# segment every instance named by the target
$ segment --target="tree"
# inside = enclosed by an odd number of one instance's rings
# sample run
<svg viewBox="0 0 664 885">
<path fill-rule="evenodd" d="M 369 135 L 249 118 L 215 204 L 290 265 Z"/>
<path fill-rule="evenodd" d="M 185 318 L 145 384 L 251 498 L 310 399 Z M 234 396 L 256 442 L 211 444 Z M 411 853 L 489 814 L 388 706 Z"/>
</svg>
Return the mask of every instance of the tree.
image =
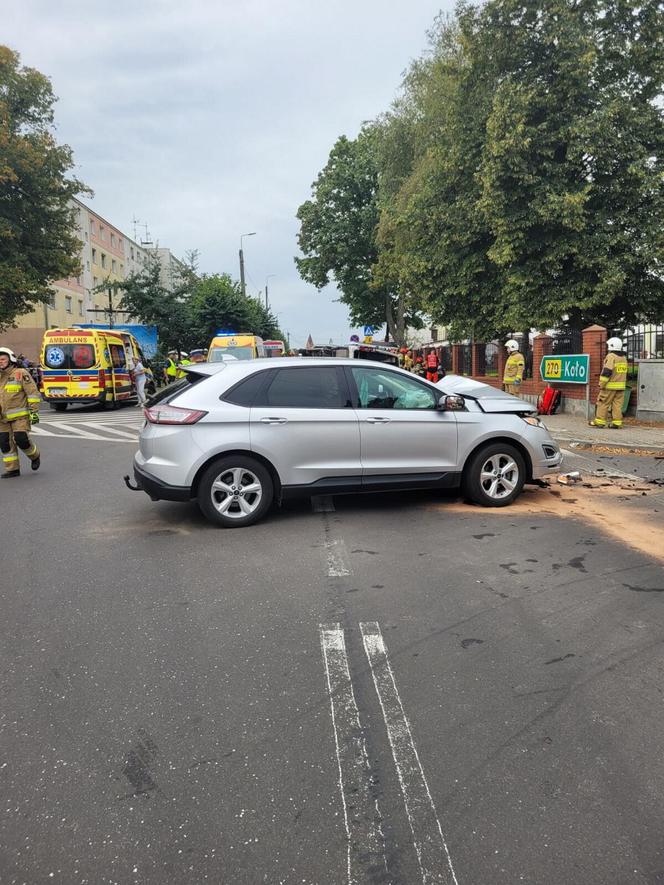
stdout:
<svg viewBox="0 0 664 885">
<path fill-rule="evenodd" d="M 242 294 L 240 285 L 227 274 L 204 275 L 196 285 L 187 305 L 189 313 L 192 333 L 196 341 L 208 343 L 219 328 L 227 328 L 239 332 L 248 332 L 266 339 L 285 339 L 274 317 L 259 300 Z"/>
<path fill-rule="evenodd" d="M 321 290 L 334 279 L 341 293 L 340 301 L 348 306 L 352 324 L 381 325 L 387 321 L 390 334 L 397 340 L 402 339 L 405 322 L 414 322 L 414 316 L 408 314 L 404 301 L 392 287 L 391 279 L 385 286 L 372 275 L 379 253 L 376 235 L 380 212 L 378 204 L 378 173 L 374 133 L 371 127 L 366 127 L 354 141 L 342 135 L 331 149 L 328 161 L 312 187 L 312 198 L 299 207 L 297 217 L 301 224 L 298 242 L 304 256 L 295 259 L 300 275 Z"/>
<path fill-rule="evenodd" d="M 191 346 L 191 320 L 188 298 L 195 282 L 193 267 L 186 272 L 184 277 L 174 289 L 170 290 L 161 284 L 161 264 L 155 256 L 137 273 L 124 280 L 113 283 L 111 287 L 121 295 L 121 308 L 142 323 L 157 326 L 162 348 L 184 350 Z M 109 288 L 108 284 L 104 284 L 105 288 Z"/>
<path fill-rule="evenodd" d="M 487 123 L 480 177 L 482 190 L 479 206 L 494 239 L 488 256 L 503 272 L 504 310 L 514 326 L 553 326 L 564 317 L 578 327 L 595 320 L 616 327 L 664 317 L 664 226 L 664 118 L 660 100 L 664 62 L 662 6 L 655 0 L 492 0 L 477 17 L 475 35 L 479 56 L 496 58 L 500 75 Z"/>
<path fill-rule="evenodd" d="M 51 131 L 55 99 L 49 79 L 32 68 L 21 67 L 19 55 L 5 46 L 0 46 L 0 329 L 12 324 L 17 317 L 32 310 L 36 304 L 48 301 L 52 292 L 48 282 L 80 273 L 79 251 L 81 245 L 76 232 L 74 195 L 91 192 L 74 177 L 67 177 L 74 164 L 71 148 L 57 144 Z"/>
</svg>

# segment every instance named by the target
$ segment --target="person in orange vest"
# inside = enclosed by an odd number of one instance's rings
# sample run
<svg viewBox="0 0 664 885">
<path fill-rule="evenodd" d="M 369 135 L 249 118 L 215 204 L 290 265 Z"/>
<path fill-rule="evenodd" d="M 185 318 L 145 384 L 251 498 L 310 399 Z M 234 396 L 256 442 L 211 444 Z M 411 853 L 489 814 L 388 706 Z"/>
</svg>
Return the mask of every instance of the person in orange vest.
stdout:
<svg viewBox="0 0 664 885">
<path fill-rule="evenodd" d="M 426 356 L 426 379 L 435 383 L 438 381 L 438 357 L 435 350 L 432 348 Z"/>
</svg>

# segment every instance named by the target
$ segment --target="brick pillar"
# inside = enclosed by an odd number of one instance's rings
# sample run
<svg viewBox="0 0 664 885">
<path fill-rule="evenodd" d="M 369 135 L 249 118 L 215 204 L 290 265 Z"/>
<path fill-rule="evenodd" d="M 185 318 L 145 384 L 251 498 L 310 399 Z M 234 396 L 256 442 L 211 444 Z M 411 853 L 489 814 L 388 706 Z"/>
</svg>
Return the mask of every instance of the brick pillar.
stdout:
<svg viewBox="0 0 664 885">
<path fill-rule="evenodd" d="M 461 345 L 457 344 L 452 344 L 452 372 L 457 375 L 459 371 L 460 361 L 460 349 Z"/>
<path fill-rule="evenodd" d="M 485 345 L 483 344 L 473 343 L 471 346 L 471 377 L 477 377 L 481 375 L 481 353 Z"/>
<path fill-rule="evenodd" d="M 540 372 L 540 368 L 542 357 L 551 354 L 553 346 L 553 341 L 552 337 L 544 333 L 534 336 L 533 345 L 533 381 L 539 383 L 542 381 Z"/>
<path fill-rule="evenodd" d="M 607 350 L 606 343 L 608 335 L 607 329 L 600 325 L 592 325 L 583 330 L 582 335 L 582 342 L 583 352 L 590 355 L 589 365 L 590 389 L 591 401 L 595 402 L 599 391 L 599 378 Z"/>
</svg>

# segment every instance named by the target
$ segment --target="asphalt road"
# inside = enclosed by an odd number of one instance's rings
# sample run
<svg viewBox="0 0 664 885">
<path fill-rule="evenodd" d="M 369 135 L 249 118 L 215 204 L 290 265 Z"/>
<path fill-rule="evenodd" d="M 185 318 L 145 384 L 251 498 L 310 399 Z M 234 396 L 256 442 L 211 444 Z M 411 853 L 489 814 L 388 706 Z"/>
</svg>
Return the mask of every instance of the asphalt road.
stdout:
<svg viewBox="0 0 664 885">
<path fill-rule="evenodd" d="M 0 645 L 0 882 L 5 883 L 365 883 L 651 883 L 664 881 L 664 761 L 661 748 L 664 603 L 663 487 L 643 480 L 662 478 L 664 462 L 634 457 L 616 462 L 583 453 L 566 464 L 585 473 L 582 485 L 529 491 L 515 507 L 495 512 L 469 506 L 450 495 L 420 494 L 325 499 L 291 504 L 249 530 L 218 530 L 205 523 L 195 505 L 156 503 L 125 488 L 120 477 L 130 468 L 135 420 L 129 413 L 109 417 L 51 416 L 64 426 L 42 423 L 43 469 L 1 484 L 3 641 Z"/>
</svg>

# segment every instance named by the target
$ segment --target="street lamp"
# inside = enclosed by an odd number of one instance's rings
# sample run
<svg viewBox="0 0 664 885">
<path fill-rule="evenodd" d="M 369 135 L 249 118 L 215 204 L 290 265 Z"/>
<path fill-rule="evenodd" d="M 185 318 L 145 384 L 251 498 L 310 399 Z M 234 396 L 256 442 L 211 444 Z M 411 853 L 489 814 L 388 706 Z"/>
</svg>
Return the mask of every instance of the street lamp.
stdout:
<svg viewBox="0 0 664 885">
<path fill-rule="evenodd" d="M 266 277 L 265 290 L 265 307 L 267 312 L 269 310 L 268 289 L 268 279 L 276 277 L 276 274 L 270 274 Z"/>
<path fill-rule="evenodd" d="M 249 232 L 241 235 L 240 240 L 239 258 L 240 266 L 240 275 L 241 291 L 243 296 L 246 296 L 245 274 L 244 267 L 244 258 L 242 245 L 242 241 L 244 237 L 256 235 L 256 232 Z"/>
</svg>

